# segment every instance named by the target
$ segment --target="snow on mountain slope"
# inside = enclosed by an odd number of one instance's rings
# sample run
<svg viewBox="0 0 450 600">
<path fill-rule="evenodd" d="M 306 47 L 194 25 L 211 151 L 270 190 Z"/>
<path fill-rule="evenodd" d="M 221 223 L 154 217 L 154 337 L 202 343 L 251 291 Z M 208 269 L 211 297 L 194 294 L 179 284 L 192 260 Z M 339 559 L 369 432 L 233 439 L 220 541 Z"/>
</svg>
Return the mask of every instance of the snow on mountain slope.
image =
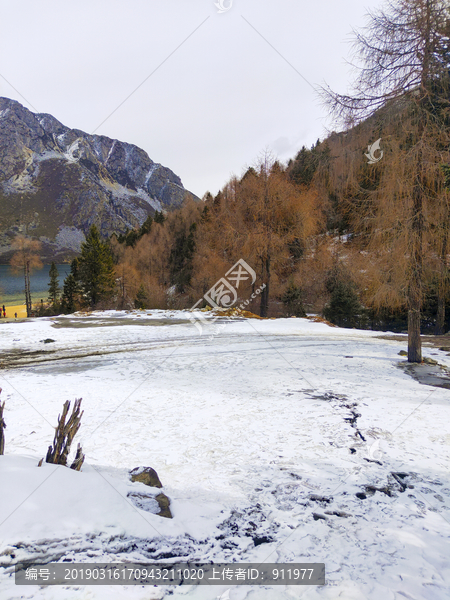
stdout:
<svg viewBox="0 0 450 600">
<path fill-rule="evenodd" d="M 0 97 L 0 200 L 2 204 L 2 220 L 0 226 L 0 257 L 6 262 L 11 249 L 11 238 L 20 232 L 41 239 L 47 260 L 73 258 L 73 243 L 68 247 L 64 245 L 64 238 L 58 237 L 59 230 L 69 227 L 76 228 L 82 237 L 94 222 L 105 237 L 139 226 L 156 210 L 171 210 L 180 206 L 186 198 L 199 199 L 183 187 L 180 177 L 168 168 L 153 161 L 143 149 L 131 144 L 99 135 L 92 135 L 77 129 L 68 128 L 50 114 L 34 114 L 16 101 Z"/>
</svg>

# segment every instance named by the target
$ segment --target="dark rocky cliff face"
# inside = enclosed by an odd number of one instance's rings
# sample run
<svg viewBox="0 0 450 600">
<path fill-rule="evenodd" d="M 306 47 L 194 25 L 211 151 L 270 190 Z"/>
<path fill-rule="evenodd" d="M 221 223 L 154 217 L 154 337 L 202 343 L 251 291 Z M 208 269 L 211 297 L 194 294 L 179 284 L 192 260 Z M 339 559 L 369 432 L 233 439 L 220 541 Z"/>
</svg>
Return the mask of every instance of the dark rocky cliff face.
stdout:
<svg viewBox="0 0 450 600">
<path fill-rule="evenodd" d="M 33 113 L 14 100 L 0 97 L 0 263 L 9 259 L 11 242 L 16 234 L 22 233 L 42 241 L 44 258 L 59 260 L 69 259 L 77 252 L 90 226 L 95 223 L 105 237 L 142 224 L 156 210 L 170 210 L 180 206 L 187 197 L 197 198 L 183 187 L 181 179 L 169 169 L 152 161 L 145 151 L 131 144 L 65 127 L 51 115 Z"/>
</svg>

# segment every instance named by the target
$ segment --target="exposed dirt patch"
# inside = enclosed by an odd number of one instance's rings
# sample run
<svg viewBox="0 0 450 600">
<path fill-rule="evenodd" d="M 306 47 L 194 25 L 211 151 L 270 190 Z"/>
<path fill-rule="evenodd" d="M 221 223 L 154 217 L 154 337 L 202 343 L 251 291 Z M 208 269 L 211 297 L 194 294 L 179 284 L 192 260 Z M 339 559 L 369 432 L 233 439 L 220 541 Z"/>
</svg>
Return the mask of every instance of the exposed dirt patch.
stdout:
<svg viewBox="0 0 450 600">
<path fill-rule="evenodd" d="M 30 351 L 14 350 L 4 353 L 0 353 L 0 369 L 4 369 L 33 366 L 39 364 L 44 365 L 58 362 L 67 363 L 68 372 L 75 366 L 79 366 L 79 363 L 74 362 L 74 359 L 84 359 L 92 357 L 129 352 L 138 352 L 150 349 L 148 344 L 141 344 L 134 346 L 126 345 L 119 345 L 115 348 L 95 348 L 75 351 L 70 349 Z M 163 346 L 167 346 L 167 343 L 160 343 L 155 345 L 159 348 Z"/>
<path fill-rule="evenodd" d="M 17 349 L 12 349 L 11 351 L 5 352 L 0 353 L 0 369 L 9 367 L 9 366 L 25 362 L 28 364 L 36 361 L 36 359 L 41 359 L 46 358 L 50 355 L 54 354 L 56 352 L 53 350 L 25 351 Z"/>
<path fill-rule="evenodd" d="M 317 315 L 313 315 L 315 316 L 307 316 L 306 318 L 311 321 L 319 323 L 323 323 L 331 327 L 338 327 L 338 326 L 328 321 L 324 318 Z"/>
<path fill-rule="evenodd" d="M 427 347 L 433 347 L 441 350 L 450 352 L 450 334 L 448 333 L 444 335 L 435 336 L 427 335 L 422 335 L 421 338 L 422 344 Z M 384 335 L 376 336 L 376 338 L 402 342 L 407 346 L 407 335 L 389 334 Z"/>
<path fill-rule="evenodd" d="M 52 327 L 57 328 L 71 328 L 75 329 L 103 327 L 122 326 L 158 326 L 173 325 L 188 324 L 192 322 L 187 319 L 155 319 L 135 318 L 132 319 L 125 317 L 103 318 L 83 317 L 77 317 L 73 319 L 63 318 L 53 320 Z"/>
</svg>

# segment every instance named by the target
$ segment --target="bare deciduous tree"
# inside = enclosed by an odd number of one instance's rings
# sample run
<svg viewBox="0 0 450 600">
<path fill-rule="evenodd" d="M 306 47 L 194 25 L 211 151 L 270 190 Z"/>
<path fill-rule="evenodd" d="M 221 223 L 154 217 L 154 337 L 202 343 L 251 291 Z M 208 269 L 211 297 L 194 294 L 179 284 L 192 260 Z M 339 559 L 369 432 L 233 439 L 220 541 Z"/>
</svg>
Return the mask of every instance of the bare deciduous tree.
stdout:
<svg viewBox="0 0 450 600">
<path fill-rule="evenodd" d="M 448 138 L 450 39 L 450 4 L 444 0 L 388 0 L 384 9 L 369 13 L 368 25 L 363 32 L 355 32 L 354 52 L 360 66 L 352 94 L 341 95 L 327 88 L 322 89 L 323 96 L 333 114 L 348 126 L 373 116 L 380 117 L 380 131 L 383 127 L 383 116 L 396 112 L 399 123 L 398 134 L 401 138 L 402 173 L 392 173 L 385 180 L 384 194 L 388 194 L 405 208 L 401 216 L 401 230 L 407 232 L 405 252 L 407 256 L 408 362 L 421 362 L 420 318 L 423 300 L 423 256 L 426 228 L 426 203 L 439 197 L 436 188 L 439 178 L 437 171 L 444 136 Z"/>
</svg>

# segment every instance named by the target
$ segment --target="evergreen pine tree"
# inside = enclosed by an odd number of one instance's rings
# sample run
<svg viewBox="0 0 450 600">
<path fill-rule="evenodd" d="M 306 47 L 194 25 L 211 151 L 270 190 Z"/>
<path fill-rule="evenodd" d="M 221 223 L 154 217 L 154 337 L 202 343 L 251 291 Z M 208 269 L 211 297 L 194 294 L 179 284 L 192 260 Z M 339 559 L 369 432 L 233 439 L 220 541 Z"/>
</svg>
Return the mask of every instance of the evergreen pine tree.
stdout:
<svg viewBox="0 0 450 600">
<path fill-rule="evenodd" d="M 330 301 L 323 311 L 324 317 L 329 321 L 341 327 L 355 327 L 360 323 L 363 312 L 363 308 L 359 302 L 358 297 L 351 283 L 338 280 L 333 287 Z"/>
<path fill-rule="evenodd" d="M 61 298 L 61 310 L 65 313 L 72 313 L 80 307 L 81 301 L 82 291 L 79 278 L 79 258 L 74 258 L 71 263 L 69 275 L 64 279 L 63 290 Z"/>
<path fill-rule="evenodd" d="M 305 312 L 302 300 L 302 292 L 301 288 L 296 285 L 291 281 L 289 285 L 285 291 L 281 299 L 284 305 L 285 309 L 286 316 L 306 317 L 306 312 Z"/>
<path fill-rule="evenodd" d="M 81 247 L 81 254 L 78 260 L 78 277 L 83 295 L 90 306 L 95 306 L 99 301 L 104 300 L 111 296 L 115 285 L 113 256 L 109 245 L 101 240 L 99 231 L 94 224 L 90 229 L 85 241 Z"/>
<path fill-rule="evenodd" d="M 125 241 L 129 231 L 128 228 L 124 234 L 119 234 L 117 237 L 117 241 L 121 244 L 123 244 Z"/>
<path fill-rule="evenodd" d="M 141 237 L 146 234 L 150 232 L 153 222 L 153 218 L 150 216 L 148 216 L 144 223 L 142 225 L 139 231 L 139 237 Z"/>
<path fill-rule="evenodd" d="M 147 307 L 146 304 L 148 300 L 147 294 L 144 288 L 143 284 L 142 283 L 136 295 L 135 302 L 135 308 L 138 309 L 144 309 Z"/>
<path fill-rule="evenodd" d="M 164 223 L 165 219 L 165 217 L 163 212 L 156 211 L 153 219 L 155 223 L 159 223 L 160 224 Z"/>
<path fill-rule="evenodd" d="M 56 265 L 52 261 L 49 273 L 50 279 L 48 286 L 49 287 L 48 300 L 55 308 L 58 303 L 58 300 L 61 292 L 58 278 L 59 274 Z"/>
<path fill-rule="evenodd" d="M 195 222 L 190 225 L 188 236 L 184 231 L 179 233 L 175 240 L 174 246 L 169 256 L 169 262 L 171 273 L 171 283 L 176 285 L 179 292 L 184 293 L 187 286 L 189 286 L 191 281 L 193 268 L 193 260 L 195 253 L 196 245 L 195 240 L 196 224 Z"/>
<path fill-rule="evenodd" d="M 61 302 L 61 308 L 65 314 L 69 314 L 74 312 L 76 308 L 76 298 L 78 290 L 78 285 L 73 273 L 69 273 L 64 281 L 62 297 Z"/>
<path fill-rule="evenodd" d="M 125 238 L 125 242 L 126 246 L 129 246 L 134 247 L 140 236 L 138 231 L 134 229 L 132 229 L 126 234 Z"/>
<path fill-rule="evenodd" d="M 329 161 L 330 150 L 326 141 L 322 145 L 318 139 L 316 143 L 308 150 L 304 145 L 296 156 L 294 161 L 290 163 L 288 170 L 290 178 L 296 183 L 300 185 L 309 185 L 311 182 L 316 171 L 321 163 L 324 164 Z"/>
</svg>

